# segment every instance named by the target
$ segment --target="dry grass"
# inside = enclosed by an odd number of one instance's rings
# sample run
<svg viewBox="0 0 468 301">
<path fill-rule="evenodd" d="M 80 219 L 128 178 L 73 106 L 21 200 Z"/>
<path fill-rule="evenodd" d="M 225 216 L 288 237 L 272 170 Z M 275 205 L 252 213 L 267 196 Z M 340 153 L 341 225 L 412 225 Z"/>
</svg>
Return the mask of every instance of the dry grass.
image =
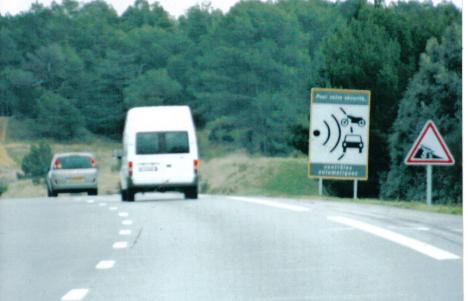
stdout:
<svg viewBox="0 0 468 301">
<path fill-rule="evenodd" d="M 0 168 L 6 169 L 10 169 L 15 168 L 16 164 L 15 163 L 8 154 L 7 150 L 5 148 L 4 144 L 0 142 Z"/>
<path fill-rule="evenodd" d="M 30 179 L 26 180 L 17 180 L 13 182 L 8 185 L 8 189 L 3 195 L 2 193 L 2 198 L 19 198 L 42 197 L 47 197 L 47 191 L 45 185 L 34 185 Z"/>
<path fill-rule="evenodd" d="M 243 153 L 239 152 L 218 158 L 213 158 L 206 161 L 202 161 L 200 166 L 201 186 L 203 192 L 227 194 L 269 194 L 266 188 L 271 182 L 273 176 L 280 172 L 280 167 L 289 162 L 298 159 L 283 158 L 253 157 Z"/>
<path fill-rule="evenodd" d="M 6 138 L 7 127 L 8 123 L 8 118 L 6 117 L 0 117 L 0 142 L 4 142 Z"/>
<path fill-rule="evenodd" d="M 10 157 L 7 152 L 5 148 L 5 144 L 6 132 L 8 123 L 8 119 L 5 117 L 0 117 L 0 173 L 5 172 L 7 172 L 15 167 L 15 163 Z"/>
</svg>

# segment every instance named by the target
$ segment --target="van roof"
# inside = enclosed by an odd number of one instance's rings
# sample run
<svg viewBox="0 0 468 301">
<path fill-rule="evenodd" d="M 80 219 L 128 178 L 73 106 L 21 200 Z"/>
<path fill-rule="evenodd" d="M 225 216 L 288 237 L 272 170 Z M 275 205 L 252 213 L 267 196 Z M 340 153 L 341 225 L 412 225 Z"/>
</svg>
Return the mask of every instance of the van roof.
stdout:
<svg viewBox="0 0 468 301">
<path fill-rule="evenodd" d="M 185 130 L 193 128 L 193 122 L 191 112 L 189 106 L 150 106 L 146 107 L 137 107 L 130 109 L 127 113 L 127 118 L 125 127 L 125 131 L 138 131 L 142 130 L 147 131 L 170 130 Z"/>
</svg>

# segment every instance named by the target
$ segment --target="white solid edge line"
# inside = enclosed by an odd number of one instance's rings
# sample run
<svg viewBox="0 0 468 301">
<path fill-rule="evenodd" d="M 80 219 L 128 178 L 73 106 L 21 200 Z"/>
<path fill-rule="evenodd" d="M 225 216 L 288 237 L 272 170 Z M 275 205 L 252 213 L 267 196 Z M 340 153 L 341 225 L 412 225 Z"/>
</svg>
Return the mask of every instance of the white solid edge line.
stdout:
<svg viewBox="0 0 468 301">
<path fill-rule="evenodd" d="M 310 209 L 302 206 L 293 205 L 272 201 L 253 198 L 241 197 L 230 197 L 230 199 L 257 204 L 273 207 L 282 209 L 286 209 L 291 211 L 300 212 L 306 212 Z"/>
<path fill-rule="evenodd" d="M 124 229 L 119 231 L 119 235 L 131 235 L 132 231 L 128 229 Z"/>
<path fill-rule="evenodd" d="M 459 259 L 460 257 L 454 254 L 425 243 L 402 235 L 373 225 L 362 222 L 348 218 L 340 216 L 329 216 L 328 219 L 334 222 L 342 224 L 347 225 L 360 230 L 377 236 L 401 245 L 428 256 L 437 260 L 448 260 Z"/>
<path fill-rule="evenodd" d="M 124 249 L 128 247 L 128 242 L 124 241 L 117 241 L 119 242 L 115 242 L 112 247 L 115 249 Z"/>
<path fill-rule="evenodd" d="M 114 267 L 115 261 L 111 260 L 103 260 L 98 263 L 95 268 L 98 269 L 109 269 Z"/>
<path fill-rule="evenodd" d="M 90 289 L 84 288 L 80 288 L 78 289 L 73 289 L 71 290 L 60 299 L 63 301 L 76 301 L 81 300 L 88 294 L 89 290 Z"/>
</svg>

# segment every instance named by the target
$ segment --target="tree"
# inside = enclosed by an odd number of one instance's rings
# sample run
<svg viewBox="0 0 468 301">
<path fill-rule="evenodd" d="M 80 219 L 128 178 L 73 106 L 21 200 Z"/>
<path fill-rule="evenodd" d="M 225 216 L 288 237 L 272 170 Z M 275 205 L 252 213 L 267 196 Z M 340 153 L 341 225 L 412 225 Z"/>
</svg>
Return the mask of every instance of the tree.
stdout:
<svg viewBox="0 0 468 301">
<path fill-rule="evenodd" d="M 128 7 L 121 17 L 124 29 L 131 29 L 139 27 L 146 25 L 159 27 L 164 28 L 168 28 L 173 26 L 173 23 L 168 14 L 164 9 L 159 3 L 149 4 L 147 0 L 136 0 L 132 6 Z"/>
<path fill-rule="evenodd" d="M 62 140 L 69 140 L 77 137 L 80 132 L 82 132 L 84 123 L 82 118 L 79 112 L 68 99 L 47 90 L 38 100 L 37 128 L 36 129 L 39 134 L 43 137 L 47 137 Z"/>
<path fill-rule="evenodd" d="M 304 46 L 306 40 L 294 16 L 286 13 L 270 3 L 250 2 L 242 2 L 237 4 L 217 26 L 211 39 L 205 41 L 207 48 L 197 59 L 194 65 L 198 72 L 193 75 L 190 85 L 190 90 L 196 99 L 196 112 L 202 112 L 203 118 L 209 121 L 207 125 L 211 131 L 217 131 L 216 127 L 227 128 L 234 126 L 237 134 L 231 136 L 234 144 L 255 152 L 260 152 L 271 155 L 285 152 L 288 147 L 285 142 L 287 133 L 284 129 L 302 110 L 307 98 L 306 78 L 310 61 Z M 261 122 L 265 127 L 276 123 L 279 118 L 282 128 L 274 127 L 280 131 L 271 130 L 268 135 L 274 133 L 284 141 L 283 147 L 278 147 L 276 138 L 269 143 L 265 141 L 265 130 L 259 131 L 257 122 Z M 231 117 L 222 119 L 226 124 L 217 120 L 220 116 Z M 262 113 L 262 109 L 268 110 Z"/>
<path fill-rule="evenodd" d="M 0 74 L 0 97 L 2 97 L 2 101 L 0 104 L 1 109 L 8 114 L 13 114 L 21 116 L 32 117 L 36 116 L 37 112 L 37 98 L 41 92 L 39 85 L 40 85 L 40 81 L 31 73 L 22 69 L 10 68 L 5 68 Z"/>
<path fill-rule="evenodd" d="M 163 105 L 176 104 L 181 102 L 180 95 L 182 88 L 178 82 L 170 77 L 165 69 L 161 69 L 155 70 L 153 69 L 134 79 L 129 84 L 124 90 L 124 100 L 126 108 L 131 108 L 137 106 L 148 106 Z"/>
<path fill-rule="evenodd" d="M 456 163 L 455 167 L 441 167 L 435 169 L 433 178 L 434 188 L 434 199 L 449 203 L 453 202 L 460 203 L 462 196 L 462 147 L 460 142 L 462 138 L 461 119 L 462 97 L 462 60 L 461 27 L 457 22 L 447 29 L 440 42 L 433 38 L 428 41 L 425 53 L 421 55 L 419 70 L 411 81 L 399 106 L 398 115 L 392 127 L 392 132 L 389 138 L 391 165 L 389 172 L 382 181 L 382 188 L 381 197 L 386 198 L 409 199 L 415 200 L 424 199 L 425 191 L 425 173 L 423 168 L 405 166 L 404 159 L 422 127 L 428 119 L 432 119 L 440 130 L 448 146 L 455 158 Z"/>
<path fill-rule="evenodd" d="M 335 33 L 327 38 L 323 45 L 322 52 L 325 60 L 321 71 L 331 86 L 335 88 L 371 90 L 371 118 L 369 160 L 369 179 L 360 186 L 360 192 L 367 196 L 376 196 L 379 192 L 379 181 L 380 173 L 388 168 L 388 160 L 386 145 L 386 132 L 391 125 L 396 114 L 395 100 L 398 99 L 400 90 L 398 72 L 400 49 L 398 42 L 387 32 L 385 28 L 379 25 L 372 18 L 352 19 L 347 25 L 342 27 Z M 339 183 L 328 182 L 329 187 L 339 193 L 349 193 L 347 188 Z"/>
<path fill-rule="evenodd" d="M 38 144 L 31 146 L 30 151 L 23 159 L 21 164 L 21 168 L 25 176 L 33 179 L 33 181 L 37 183 L 41 177 L 43 177 L 47 174 L 50 163 L 52 159 L 52 151 L 49 145 L 43 141 Z"/>
</svg>

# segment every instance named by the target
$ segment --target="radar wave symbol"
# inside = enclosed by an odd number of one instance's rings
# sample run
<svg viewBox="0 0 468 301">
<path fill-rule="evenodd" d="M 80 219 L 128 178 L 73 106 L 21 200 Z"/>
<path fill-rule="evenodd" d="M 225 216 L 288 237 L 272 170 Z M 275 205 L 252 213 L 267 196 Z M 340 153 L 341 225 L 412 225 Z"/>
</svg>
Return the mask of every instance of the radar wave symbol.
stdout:
<svg viewBox="0 0 468 301">
<path fill-rule="evenodd" d="M 338 120 L 334 114 L 331 114 L 332 119 L 333 119 L 335 124 L 336 124 L 338 136 L 335 143 L 331 149 L 330 148 L 330 153 L 331 153 L 338 147 L 339 143 L 341 140 L 341 128 L 339 123 Z M 330 140 L 332 131 L 331 132 L 330 126 L 326 120 L 323 121 L 327 129 L 327 135 L 326 140 L 321 144 L 324 146 L 326 146 Z"/>
</svg>

